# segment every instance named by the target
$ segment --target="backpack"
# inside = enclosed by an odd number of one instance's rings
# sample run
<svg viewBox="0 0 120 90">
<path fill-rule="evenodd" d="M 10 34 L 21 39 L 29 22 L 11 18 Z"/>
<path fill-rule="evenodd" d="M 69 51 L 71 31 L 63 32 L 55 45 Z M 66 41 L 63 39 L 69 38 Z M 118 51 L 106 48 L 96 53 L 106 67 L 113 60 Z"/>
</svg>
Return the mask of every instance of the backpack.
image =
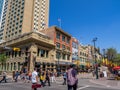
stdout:
<svg viewBox="0 0 120 90">
<path fill-rule="evenodd" d="M 71 70 L 68 70 L 67 75 L 67 79 L 68 85 L 72 85 L 71 86 L 76 84 L 78 81 L 77 76 L 76 78 L 76 74 L 74 77 L 73 72 L 74 72 L 73 69 L 69 69 Z"/>
</svg>

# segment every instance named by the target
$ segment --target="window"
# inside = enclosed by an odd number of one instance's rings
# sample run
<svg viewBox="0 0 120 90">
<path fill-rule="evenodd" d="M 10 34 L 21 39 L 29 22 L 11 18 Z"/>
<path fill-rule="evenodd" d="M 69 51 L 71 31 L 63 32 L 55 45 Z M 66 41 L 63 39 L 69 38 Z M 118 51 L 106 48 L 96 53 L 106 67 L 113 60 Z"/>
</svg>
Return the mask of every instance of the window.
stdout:
<svg viewBox="0 0 120 90">
<path fill-rule="evenodd" d="M 70 60 L 70 55 L 67 55 L 67 60 Z"/>
<path fill-rule="evenodd" d="M 21 30 L 18 31 L 21 32 Z"/>
<path fill-rule="evenodd" d="M 65 37 L 66 36 L 62 35 L 62 41 L 66 42 L 65 41 Z"/>
<path fill-rule="evenodd" d="M 67 50 L 70 50 L 70 47 L 67 47 Z"/>
<path fill-rule="evenodd" d="M 65 45 L 62 45 L 62 49 L 65 49 Z"/>
<path fill-rule="evenodd" d="M 56 47 L 59 48 L 60 48 L 60 43 L 56 43 Z"/>
<path fill-rule="evenodd" d="M 21 28 L 23 26 L 21 25 L 18 27 Z"/>
<path fill-rule="evenodd" d="M 17 52 L 15 50 L 14 54 L 15 52 L 15 57 L 17 57 Z"/>
<path fill-rule="evenodd" d="M 60 59 L 60 52 L 56 52 L 56 58 L 59 59 Z"/>
<path fill-rule="evenodd" d="M 65 61 L 66 56 L 64 53 L 62 56 L 63 61 L 64 59 Z"/>
<path fill-rule="evenodd" d="M 58 32 L 57 31 L 56 38 L 60 40 L 60 33 Z"/>
<path fill-rule="evenodd" d="M 20 51 L 19 51 L 19 55 L 20 57 L 22 52 Z"/>
<path fill-rule="evenodd" d="M 48 51 L 46 51 L 46 56 L 48 59 Z"/>
<path fill-rule="evenodd" d="M 70 43 L 70 39 L 68 37 L 67 39 L 67 43 L 69 44 Z"/>
<path fill-rule="evenodd" d="M 38 49 L 37 54 L 38 56 L 48 58 L 49 52 L 48 50 Z"/>
<path fill-rule="evenodd" d="M 41 50 L 43 49 L 39 50 L 41 51 L 41 57 L 44 57 L 45 55 L 45 50 Z"/>
</svg>

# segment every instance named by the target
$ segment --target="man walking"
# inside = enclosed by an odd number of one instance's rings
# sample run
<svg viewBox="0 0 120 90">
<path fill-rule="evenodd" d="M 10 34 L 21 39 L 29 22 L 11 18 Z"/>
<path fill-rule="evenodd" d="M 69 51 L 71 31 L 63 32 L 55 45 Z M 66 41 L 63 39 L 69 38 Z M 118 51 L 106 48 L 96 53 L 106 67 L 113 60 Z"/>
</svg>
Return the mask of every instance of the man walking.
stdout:
<svg viewBox="0 0 120 90">
<path fill-rule="evenodd" d="M 32 84 L 37 84 L 38 82 L 38 76 L 37 69 L 35 67 L 34 70 L 32 73 L 32 77 L 31 81 L 32 79 Z M 37 88 L 34 88 L 34 90 L 37 90 Z"/>
<path fill-rule="evenodd" d="M 77 76 L 77 72 L 74 68 L 73 69 L 74 65 L 70 65 L 70 69 L 68 69 L 67 74 L 67 78 L 68 90 L 77 90 L 78 79 Z"/>
<path fill-rule="evenodd" d="M 66 72 L 63 72 L 63 78 L 64 80 L 63 85 L 66 85 L 66 81 L 67 77 Z"/>
<path fill-rule="evenodd" d="M 3 81 L 5 81 L 6 84 L 7 82 L 6 78 L 7 74 L 6 72 L 3 72 L 3 78 L 0 82 L 1 83 Z"/>
<path fill-rule="evenodd" d="M 46 76 L 45 85 L 47 81 L 48 83 L 48 85 L 51 86 L 50 83 L 50 72 L 48 71 L 46 71 Z"/>
</svg>

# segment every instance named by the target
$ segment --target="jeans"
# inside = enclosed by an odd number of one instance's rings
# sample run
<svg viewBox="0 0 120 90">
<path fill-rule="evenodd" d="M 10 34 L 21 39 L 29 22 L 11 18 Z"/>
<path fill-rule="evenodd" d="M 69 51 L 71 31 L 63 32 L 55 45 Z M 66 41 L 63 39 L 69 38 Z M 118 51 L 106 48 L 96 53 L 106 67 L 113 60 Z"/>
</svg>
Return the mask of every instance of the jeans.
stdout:
<svg viewBox="0 0 120 90">
<path fill-rule="evenodd" d="M 48 76 L 45 81 L 45 85 L 47 81 L 49 86 L 50 86 L 50 78 Z"/>
<path fill-rule="evenodd" d="M 45 85 L 43 80 L 40 80 L 42 86 L 44 87 Z"/>
<path fill-rule="evenodd" d="M 3 78 L 0 82 L 1 83 L 3 81 L 5 81 L 6 84 L 7 80 L 6 82 L 6 76 L 3 76 Z"/>
<path fill-rule="evenodd" d="M 63 86 L 64 85 L 66 85 L 66 78 L 64 78 Z"/>
<path fill-rule="evenodd" d="M 73 84 L 75 85 L 68 85 L 68 90 L 77 90 L 77 84 Z"/>
</svg>

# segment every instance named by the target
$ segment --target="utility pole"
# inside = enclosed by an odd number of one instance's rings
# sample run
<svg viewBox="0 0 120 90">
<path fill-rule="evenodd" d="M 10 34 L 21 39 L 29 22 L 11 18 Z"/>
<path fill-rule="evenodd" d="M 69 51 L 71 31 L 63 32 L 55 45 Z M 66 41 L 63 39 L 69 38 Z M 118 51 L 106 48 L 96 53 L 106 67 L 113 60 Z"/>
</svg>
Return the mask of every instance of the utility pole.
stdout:
<svg viewBox="0 0 120 90">
<path fill-rule="evenodd" d="M 95 42 L 97 41 L 97 37 L 94 37 L 96 38 L 92 38 L 94 39 L 92 40 L 94 44 L 94 55 L 95 65 L 95 69 L 96 79 L 100 78 L 98 76 L 98 64 L 96 58 L 96 47 Z"/>
</svg>

